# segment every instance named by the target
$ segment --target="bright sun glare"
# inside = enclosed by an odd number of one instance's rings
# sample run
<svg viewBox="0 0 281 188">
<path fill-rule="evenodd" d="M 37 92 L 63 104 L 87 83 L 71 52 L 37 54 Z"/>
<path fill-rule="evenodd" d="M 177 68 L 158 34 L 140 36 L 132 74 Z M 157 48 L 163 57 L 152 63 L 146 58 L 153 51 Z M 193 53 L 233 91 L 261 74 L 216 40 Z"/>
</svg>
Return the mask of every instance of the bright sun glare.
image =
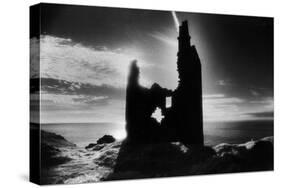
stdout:
<svg viewBox="0 0 281 188">
<path fill-rule="evenodd" d="M 114 137 L 118 140 L 122 140 L 126 138 L 127 134 L 125 128 L 124 129 L 120 129 L 114 133 Z"/>
</svg>

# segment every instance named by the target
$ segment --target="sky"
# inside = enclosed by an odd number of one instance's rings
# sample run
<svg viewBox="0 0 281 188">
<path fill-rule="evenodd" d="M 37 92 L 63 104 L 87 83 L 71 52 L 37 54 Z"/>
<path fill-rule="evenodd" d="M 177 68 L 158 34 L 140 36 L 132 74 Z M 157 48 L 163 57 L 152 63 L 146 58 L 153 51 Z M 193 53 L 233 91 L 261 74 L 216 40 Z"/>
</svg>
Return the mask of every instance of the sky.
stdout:
<svg viewBox="0 0 281 188">
<path fill-rule="evenodd" d="M 203 118 L 205 122 L 216 121 L 273 120 L 273 18 L 254 17 L 176 12 L 133 9 L 109 8 L 84 6 L 58 5 L 44 4 L 41 10 L 41 33 L 40 38 L 33 35 L 32 30 L 30 39 L 31 47 L 31 67 L 38 69 L 38 57 L 40 61 L 40 72 L 31 70 L 31 79 L 41 78 L 40 101 L 41 105 L 41 123 L 52 123 L 125 122 L 125 93 L 128 69 L 131 61 L 137 60 L 140 70 L 140 83 L 148 88 L 155 82 L 166 88 L 176 89 L 178 81 L 178 74 L 176 69 L 178 25 L 184 20 L 188 20 L 192 44 L 196 46 L 202 65 L 203 105 Z M 32 93 L 31 98 L 31 106 L 40 100 Z M 40 54 L 37 48 L 40 43 Z"/>
</svg>

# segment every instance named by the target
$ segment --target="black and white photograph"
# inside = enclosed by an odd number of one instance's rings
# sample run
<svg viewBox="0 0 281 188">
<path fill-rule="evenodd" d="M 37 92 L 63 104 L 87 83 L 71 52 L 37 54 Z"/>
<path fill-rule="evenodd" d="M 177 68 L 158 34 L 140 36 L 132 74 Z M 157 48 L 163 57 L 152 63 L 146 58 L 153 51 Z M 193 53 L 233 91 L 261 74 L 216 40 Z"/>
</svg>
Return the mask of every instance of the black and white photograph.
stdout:
<svg viewBox="0 0 281 188">
<path fill-rule="evenodd" d="M 71 184 L 101 182 L 105 181 L 202 175 L 247 172 L 274 171 L 274 30 L 273 17 L 232 15 L 187 12 L 172 10 L 141 9 L 40 3 L 30 7 L 30 162 L 30 181 L 39 184 Z"/>
</svg>

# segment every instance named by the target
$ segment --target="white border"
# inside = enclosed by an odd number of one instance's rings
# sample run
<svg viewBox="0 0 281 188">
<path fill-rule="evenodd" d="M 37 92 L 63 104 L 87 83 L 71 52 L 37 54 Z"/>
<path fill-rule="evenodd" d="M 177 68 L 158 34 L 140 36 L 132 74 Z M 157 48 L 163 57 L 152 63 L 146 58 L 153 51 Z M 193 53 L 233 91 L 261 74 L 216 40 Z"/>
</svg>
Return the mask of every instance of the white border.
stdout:
<svg viewBox="0 0 281 188">
<path fill-rule="evenodd" d="M 28 182 L 29 140 L 28 142 L 29 128 L 29 85 L 29 5 L 41 2 L 34 0 L 9 0 L 1 2 L 0 13 L 1 35 L 0 45 L 1 49 L 0 58 L 1 93 L 0 102 L 1 109 L 0 134 L 0 164 L 0 187 L 38 187 Z M 255 188 L 276 187 L 280 186 L 280 136 L 280 99 L 280 86 L 276 83 L 279 83 L 281 79 L 277 71 L 280 71 L 280 56 L 277 52 L 281 52 L 280 45 L 280 6 L 279 1 L 263 0 L 198 0 L 194 1 L 186 0 L 174 0 L 170 1 L 158 0 L 95 0 L 88 1 L 76 0 L 64 0 L 58 1 L 50 0 L 46 2 L 73 4 L 136 8 L 171 10 L 193 12 L 216 13 L 242 15 L 260 16 L 275 17 L 275 44 L 274 42 L 275 50 L 275 73 L 274 77 L 275 81 L 275 92 L 274 96 L 275 106 L 275 172 L 247 173 L 220 175 L 194 176 L 190 177 L 157 179 L 124 181 L 89 184 L 82 184 L 78 187 L 105 187 L 140 188 L 153 186 L 162 188 L 175 187 L 226 187 L 230 188 L 245 187 Z M 78 185 L 63 185 L 59 187 L 77 187 Z"/>
</svg>

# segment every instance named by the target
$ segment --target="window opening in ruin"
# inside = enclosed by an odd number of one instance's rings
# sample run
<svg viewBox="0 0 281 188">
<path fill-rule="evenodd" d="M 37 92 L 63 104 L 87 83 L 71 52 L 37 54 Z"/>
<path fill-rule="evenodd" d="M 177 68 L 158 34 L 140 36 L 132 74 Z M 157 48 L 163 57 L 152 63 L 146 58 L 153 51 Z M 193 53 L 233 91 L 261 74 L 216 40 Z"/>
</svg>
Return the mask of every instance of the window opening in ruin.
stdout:
<svg viewBox="0 0 281 188">
<path fill-rule="evenodd" d="M 171 99 L 172 101 L 171 97 L 166 97 L 166 108 L 170 108 L 171 106 Z"/>
<path fill-rule="evenodd" d="M 164 117 L 162 114 L 162 112 L 160 108 L 158 107 L 157 106 L 155 110 L 152 114 L 151 117 L 156 119 L 158 123 L 159 121 L 159 124 Z"/>
</svg>

